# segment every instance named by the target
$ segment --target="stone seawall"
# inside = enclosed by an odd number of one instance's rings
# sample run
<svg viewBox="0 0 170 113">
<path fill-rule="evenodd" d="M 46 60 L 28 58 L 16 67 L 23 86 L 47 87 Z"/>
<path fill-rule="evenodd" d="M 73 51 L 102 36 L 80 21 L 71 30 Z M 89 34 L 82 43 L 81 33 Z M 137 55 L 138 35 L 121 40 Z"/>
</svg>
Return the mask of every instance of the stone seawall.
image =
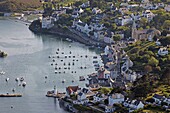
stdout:
<svg viewBox="0 0 170 113">
<path fill-rule="evenodd" d="M 101 42 L 97 41 L 85 36 L 79 35 L 79 33 L 72 32 L 72 30 L 68 28 L 53 27 L 47 30 L 48 29 L 41 29 L 40 25 L 42 24 L 40 23 L 37 24 L 36 22 L 37 25 L 36 26 L 34 21 L 29 27 L 29 29 L 35 33 L 40 33 L 51 34 L 59 36 L 61 36 L 61 37 L 66 39 L 67 38 L 71 39 L 71 40 L 79 42 L 88 46 L 103 47 L 104 47 L 107 45 L 103 42 Z"/>
</svg>

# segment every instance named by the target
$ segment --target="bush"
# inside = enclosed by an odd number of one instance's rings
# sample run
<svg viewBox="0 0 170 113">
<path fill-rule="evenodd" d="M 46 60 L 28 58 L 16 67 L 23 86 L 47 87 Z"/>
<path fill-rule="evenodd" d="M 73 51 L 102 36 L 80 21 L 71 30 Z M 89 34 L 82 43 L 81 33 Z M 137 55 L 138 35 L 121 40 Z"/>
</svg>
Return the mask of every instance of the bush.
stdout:
<svg viewBox="0 0 170 113">
<path fill-rule="evenodd" d="M 133 54 L 138 52 L 139 51 L 139 47 L 133 47 L 135 48 L 131 49 L 130 53 Z"/>
<path fill-rule="evenodd" d="M 67 26 L 63 26 L 64 31 L 65 30 L 68 30 L 68 27 Z"/>
<path fill-rule="evenodd" d="M 152 66 L 148 65 L 147 64 L 144 68 L 144 71 L 147 73 L 152 72 Z"/>
<path fill-rule="evenodd" d="M 148 61 L 148 65 L 149 64 L 153 66 L 157 66 L 159 63 L 159 62 L 156 58 L 152 56 Z"/>
</svg>

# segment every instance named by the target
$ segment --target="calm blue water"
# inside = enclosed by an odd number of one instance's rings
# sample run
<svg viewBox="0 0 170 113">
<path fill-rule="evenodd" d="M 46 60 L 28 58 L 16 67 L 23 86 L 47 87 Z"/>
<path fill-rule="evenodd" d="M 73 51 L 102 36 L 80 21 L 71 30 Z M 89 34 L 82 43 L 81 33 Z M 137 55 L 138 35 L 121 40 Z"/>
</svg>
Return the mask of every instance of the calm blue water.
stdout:
<svg viewBox="0 0 170 113">
<path fill-rule="evenodd" d="M 56 85 L 59 92 L 65 91 L 66 86 L 71 85 L 78 85 L 83 87 L 87 81 L 83 82 L 79 82 L 79 76 L 85 76 L 96 71 L 93 66 L 93 59 L 92 57 L 97 55 L 95 51 L 90 50 L 85 46 L 81 44 L 64 41 L 56 36 L 47 35 L 43 35 L 39 36 L 34 34 L 28 30 L 28 26 L 21 22 L 15 22 L 14 20 L 0 19 L 0 49 L 8 53 L 8 57 L 4 58 L 0 58 L 0 71 L 6 71 L 5 75 L 0 75 L 0 94 L 7 93 L 12 93 L 12 89 L 15 88 L 17 93 L 23 94 L 23 97 L 19 98 L 0 98 L 0 113 L 67 113 L 63 109 L 59 107 L 57 99 L 49 98 L 45 97 L 46 92 L 51 89 Z M 15 77 L 24 77 L 27 84 L 25 88 L 19 85 L 20 83 L 15 82 Z M 5 80 L 7 77 L 11 79 L 7 83 Z M 67 81 L 64 83 L 60 82 L 64 79 Z M 71 58 L 65 58 L 65 56 L 71 56 Z M 58 69 L 55 75 L 55 67 Z M 86 67 L 86 69 L 82 69 L 79 67 Z M 84 55 L 88 55 L 87 59 Z M 55 63 L 51 60 L 55 59 Z M 44 76 L 48 76 L 47 80 Z M 51 66 L 52 62 L 55 65 Z M 48 58 L 50 56 L 55 58 Z M 72 81 L 73 80 L 76 82 L 72 83 Z M 61 58 L 57 58 L 58 55 Z M 73 61 L 75 65 L 72 65 Z M 69 67 L 68 63 L 71 64 Z M 58 54 L 55 53 L 58 51 Z M 97 59 L 100 61 L 100 58 Z M 57 50 L 59 47 L 59 51 Z M 59 67 L 61 68 L 59 71 Z M 69 71 L 68 66 L 70 69 Z M 64 54 L 61 53 L 64 52 Z M 72 57 L 75 56 L 75 58 Z M 13 108 L 10 107 L 13 106 Z"/>
</svg>

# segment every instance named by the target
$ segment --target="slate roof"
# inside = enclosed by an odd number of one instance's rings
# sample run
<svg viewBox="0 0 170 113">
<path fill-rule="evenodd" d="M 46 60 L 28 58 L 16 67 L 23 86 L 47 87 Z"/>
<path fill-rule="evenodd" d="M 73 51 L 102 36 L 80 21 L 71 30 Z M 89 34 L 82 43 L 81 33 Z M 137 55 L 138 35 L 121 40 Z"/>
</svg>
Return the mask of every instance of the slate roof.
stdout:
<svg viewBox="0 0 170 113">
<path fill-rule="evenodd" d="M 81 92 L 79 92 L 78 95 L 81 96 L 84 94 Z"/>
<path fill-rule="evenodd" d="M 162 95 L 154 94 L 154 96 L 153 97 L 158 99 L 162 99 L 164 97 Z"/>
<path fill-rule="evenodd" d="M 84 88 L 82 90 L 83 93 L 87 93 L 88 91 L 88 89 Z"/>
</svg>

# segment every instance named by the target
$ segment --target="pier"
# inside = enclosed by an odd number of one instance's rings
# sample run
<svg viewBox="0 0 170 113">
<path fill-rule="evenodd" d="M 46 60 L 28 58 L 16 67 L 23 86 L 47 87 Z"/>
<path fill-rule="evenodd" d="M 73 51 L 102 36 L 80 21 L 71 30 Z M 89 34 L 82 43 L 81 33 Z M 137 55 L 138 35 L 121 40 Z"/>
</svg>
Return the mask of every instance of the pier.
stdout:
<svg viewBox="0 0 170 113">
<path fill-rule="evenodd" d="M 66 93 L 59 93 L 55 94 L 46 94 L 46 98 L 47 97 L 60 98 L 64 97 Z"/>
<path fill-rule="evenodd" d="M 0 94 L 0 97 L 22 97 L 22 94 Z"/>
</svg>

